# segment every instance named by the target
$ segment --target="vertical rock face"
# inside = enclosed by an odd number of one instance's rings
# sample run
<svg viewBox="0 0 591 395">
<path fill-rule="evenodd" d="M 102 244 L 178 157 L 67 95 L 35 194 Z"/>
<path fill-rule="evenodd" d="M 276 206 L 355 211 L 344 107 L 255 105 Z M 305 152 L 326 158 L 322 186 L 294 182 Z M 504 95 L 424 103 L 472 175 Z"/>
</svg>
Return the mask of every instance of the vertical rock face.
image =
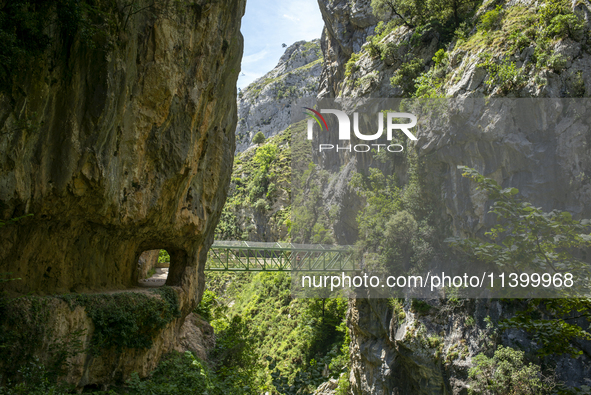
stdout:
<svg viewBox="0 0 591 395">
<path fill-rule="evenodd" d="M 325 24 L 321 40 L 321 45 L 325 60 L 325 64 L 321 75 L 318 96 L 323 98 L 336 97 L 340 89 L 339 86 L 345 76 L 345 64 L 354 52 L 359 52 L 368 35 L 372 34 L 378 21 L 372 14 L 371 0 L 352 1 L 348 0 L 318 0 L 319 5 Z"/>
<path fill-rule="evenodd" d="M 140 3 L 133 14 L 120 3 L 115 19 L 122 22 L 104 46 L 92 48 L 77 36 L 67 42 L 54 32 L 49 34 L 54 44 L 32 71 L 15 75 L 12 91 L 0 93 L 0 218 L 5 219 L 34 214 L 16 223 L 0 228 L 0 272 L 10 272 L 23 279 L 3 284 L 14 291 L 48 293 L 128 287 L 135 283 L 138 257 L 145 250 L 164 248 L 172 255 L 168 285 L 182 286 L 189 300 L 199 299 L 203 286 L 203 264 L 226 196 L 235 146 L 236 102 L 236 84 L 242 51 L 242 37 L 239 30 L 246 0 L 232 0 L 225 2 L 184 4 L 179 2 Z"/>
<path fill-rule="evenodd" d="M 416 30 L 401 27 L 386 33 L 379 43 L 385 51 L 374 55 L 364 43 L 376 24 L 367 1 L 318 0 L 326 26 L 321 41 L 325 62 L 320 82 L 319 97 L 407 97 L 414 93 L 403 92 L 402 86 L 391 83 L 392 75 L 401 74 L 414 85 L 419 75 L 429 79 L 422 82 L 425 97 L 481 98 L 486 97 L 588 97 L 591 57 L 586 38 L 562 38 L 551 41 L 549 52 L 561 58 L 560 64 L 536 63 L 532 55 L 541 47 L 532 40 L 515 53 L 505 53 L 498 46 L 474 45 L 477 29 L 467 32 L 465 41 L 440 42 L 440 37 L 430 31 L 422 32 L 420 43 L 414 45 L 411 39 Z M 350 381 L 352 394 L 468 394 L 468 369 L 474 365 L 473 356 L 495 346 L 489 343 L 493 329 L 485 322 L 489 317 L 493 322 L 513 316 L 520 307 L 488 300 L 430 300 L 422 313 L 407 299 L 402 306 L 391 306 L 387 300 L 358 298 L 350 301 L 348 324 L 351 331 L 351 360 Z M 555 124 L 549 133 L 527 133 L 508 124 L 496 127 L 480 133 L 444 132 L 440 134 L 434 129 L 422 129 L 416 144 L 407 146 L 424 163 L 426 172 L 435 175 L 441 183 L 437 190 L 439 201 L 438 214 L 447 219 L 454 234 L 475 235 L 482 231 L 485 224 L 485 202 L 455 168 L 460 164 L 474 167 L 503 185 L 518 188 L 525 200 L 549 210 L 554 208 L 571 212 L 578 218 L 588 218 L 591 214 L 588 203 L 591 198 L 591 189 L 588 176 L 591 170 L 591 140 L 588 125 L 572 128 L 566 132 Z M 352 194 L 348 181 L 358 168 L 357 162 L 342 163 L 328 152 L 323 158 L 316 158 L 320 167 L 333 173 L 335 181 L 324 190 L 324 199 L 344 213 L 353 211 L 346 197 Z M 569 386 L 587 384 L 582 377 L 589 376 L 589 362 L 586 356 L 575 360 L 567 356 L 555 357 L 557 377 Z M 480 66 L 484 55 L 489 55 L 499 63 L 512 64 L 518 71 L 519 83 L 514 84 L 495 78 L 494 72 Z M 504 333 L 498 342 L 534 352 L 537 346 L 524 331 L 511 330 Z M 501 3 L 506 12 L 536 13 L 535 4 L 527 1 Z M 410 59 L 423 59 L 423 64 L 415 76 L 402 73 L 401 64 Z M 404 185 L 410 171 L 401 164 L 395 172 Z M 345 76 L 345 65 L 353 52 L 357 53 L 351 71 Z M 446 59 L 438 65 L 432 58 L 441 47 Z M 498 111 L 498 119 L 510 119 L 510 107 Z M 589 15 L 588 5 L 578 4 L 584 15 Z M 485 3 L 478 11 L 479 16 L 490 10 Z M 581 348 L 588 354 L 589 344 L 581 342 Z M 356 216 L 354 212 L 347 217 L 353 225 Z M 520 30 L 507 23 L 502 29 Z"/>
</svg>

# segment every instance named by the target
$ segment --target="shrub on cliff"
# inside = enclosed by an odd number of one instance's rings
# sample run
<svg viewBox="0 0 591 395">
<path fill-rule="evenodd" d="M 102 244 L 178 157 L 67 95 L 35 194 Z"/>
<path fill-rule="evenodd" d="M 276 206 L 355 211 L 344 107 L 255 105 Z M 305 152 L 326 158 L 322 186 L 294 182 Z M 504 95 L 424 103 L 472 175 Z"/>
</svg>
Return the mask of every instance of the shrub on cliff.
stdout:
<svg viewBox="0 0 591 395">
<path fill-rule="evenodd" d="M 423 71 L 424 67 L 424 63 L 422 59 L 413 59 L 408 62 L 403 63 L 390 79 L 391 86 L 399 86 L 402 88 L 405 95 L 410 96 L 416 91 L 415 80 Z"/>
<path fill-rule="evenodd" d="M 372 0 L 371 5 L 375 16 L 381 20 L 395 20 L 410 28 L 420 27 L 429 24 L 440 27 L 444 30 L 449 27 L 457 28 L 461 22 L 473 14 L 480 2 L 477 0 L 459 0 L 455 1 L 439 0 L 429 0 L 425 1 L 409 0 Z"/>
<path fill-rule="evenodd" d="M 508 394 L 515 395 L 538 394 L 550 394 L 556 385 L 552 377 L 544 377 L 541 372 L 540 366 L 532 363 L 527 364 L 523 361 L 524 357 L 524 352 L 507 347 L 499 346 L 491 359 L 483 354 L 478 354 L 474 359 L 476 366 L 469 370 L 469 394 Z"/>
<path fill-rule="evenodd" d="M 183 353 L 173 352 L 164 359 L 146 380 L 141 380 L 138 375 L 134 373 L 131 379 L 127 381 L 128 386 L 124 394 L 143 395 L 147 394 L 158 395 L 186 395 L 199 394 L 222 395 L 240 395 L 255 394 L 254 390 L 250 385 L 253 378 L 244 374 L 243 370 L 253 370 L 253 366 L 234 366 L 224 371 L 217 370 L 195 357 L 190 351 Z M 216 345 L 216 349 L 221 348 Z"/>
<path fill-rule="evenodd" d="M 540 208 L 523 201 L 517 197 L 519 192 L 516 188 L 503 188 L 494 180 L 483 176 L 473 169 L 459 165 L 464 177 L 469 177 L 478 184 L 477 189 L 484 191 L 494 202 L 489 212 L 496 215 L 498 223 L 485 233 L 489 240 L 452 238 L 446 240 L 454 245 L 479 260 L 502 270 L 509 270 L 515 273 L 522 272 L 532 272 L 543 273 L 540 282 L 535 283 L 532 276 L 532 287 L 544 286 L 545 278 L 549 278 L 548 285 L 556 275 L 565 274 L 565 285 L 569 275 L 579 280 L 571 286 L 562 287 L 555 283 L 557 299 L 527 299 L 527 309 L 517 312 L 513 318 L 501 322 L 501 329 L 517 328 L 530 333 L 534 342 L 539 345 L 538 354 L 542 356 L 554 354 L 568 354 L 575 356 L 583 354 L 578 343 L 582 340 L 591 340 L 591 334 L 586 330 L 587 324 L 582 326 L 576 319 L 581 318 L 591 321 L 591 300 L 587 298 L 575 298 L 590 287 L 587 279 L 588 262 L 578 256 L 577 251 L 583 252 L 591 246 L 591 221 L 586 219 L 580 221 L 573 219 L 570 213 L 556 210 L 545 212 Z"/>
<path fill-rule="evenodd" d="M 252 142 L 255 144 L 262 144 L 266 139 L 264 135 L 260 130 L 259 132 L 254 135 Z"/>
<path fill-rule="evenodd" d="M 106 349 L 114 349 L 120 352 L 124 349 L 147 349 L 151 347 L 154 339 L 167 325 L 180 315 L 177 295 L 172 288 L 164 286 L 157 288 L 152 291 L 160 296 L 149 296 L 143 293 L 127 292 L 108 294 L 72 294 L 59 297 L 68 303 L 73 308 L 80 306 L 84 307 L 88 316 L 92 319 L 95 329 L 91 338 L 90 351 L 95 355 L 99 355 Z"/>
</svg>

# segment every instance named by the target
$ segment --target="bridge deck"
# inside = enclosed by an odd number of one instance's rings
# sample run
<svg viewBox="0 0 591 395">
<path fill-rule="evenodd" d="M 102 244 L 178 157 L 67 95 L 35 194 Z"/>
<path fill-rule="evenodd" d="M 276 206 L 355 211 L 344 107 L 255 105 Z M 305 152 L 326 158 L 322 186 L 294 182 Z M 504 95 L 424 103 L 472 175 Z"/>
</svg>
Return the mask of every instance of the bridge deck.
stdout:
<svg viewBox="0 0 591 395">
<path fill-rule="evenodd" d="M 293 270 L 308 271 L 353 271 L 357 270 L 353 257 L 353 248 L 349 246 L 340 246 L 313 244 L 298 244 L 274 242 L 221 241 L 220 241 L 215 241 L 210 249 L 205 271 L 289 271 Z"/>
</svg>

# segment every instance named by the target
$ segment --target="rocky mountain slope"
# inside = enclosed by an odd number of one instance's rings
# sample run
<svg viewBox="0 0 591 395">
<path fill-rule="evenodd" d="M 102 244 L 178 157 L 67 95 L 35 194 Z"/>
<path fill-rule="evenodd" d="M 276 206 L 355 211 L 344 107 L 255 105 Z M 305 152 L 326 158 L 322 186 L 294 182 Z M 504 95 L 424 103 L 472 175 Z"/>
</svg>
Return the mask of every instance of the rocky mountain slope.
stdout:
<svg viewBox="0 0 591 395">
<path fill-rule="evenodd" d="M 216 239 L 221 240 L 272 241 L 287 241 L 289 237 L 289 223 L 291 216 L 291 171 L 290 167 L 291 163 L 291 126 L 277 135 L 270 138 L 264 143 L 250 148 L 236 156 L 234 163 L 234 167 L 227 201 L 216 229 Z"/>
<path fill-rule="evenodd" d="M 292 114 L 291 106 L 297 99 L 316 96 L 319 77 L 322 69 L 322 54 L 318 39 L 309 42 L 301 41 L 295 43 L 288 47 L 275 68 L 251 84 L 238 94 L 238 124 L 236 129 L 237 151 L 241 152 L 253 145 L 252 138 L 256 133 L 261 132 L 267 137 L 271 137 L 286 129 L 293 120 L 304 119 L 298 114 Z"/>
<path fill-rule="evenodd" d="M 366 41 L 366 37 L 372 34 L 378 21 L 372 12 L 371 1 L 365 0 L 353 2 L 346 0 L 337 0 L 335 1 L 319 1 L 319 5 L 325 24 L 321 39 L 321 46 L 325 60 L 318 92 L 318 97 L 336 97 L 340 89 L 340 85 L 345 75 L 345 65 L 354 53 L 359 52 Z"/>
<path fill-rule="evenodd" d="M 319 97 L 471 98 L 494 97 L 588 97 L 591 60 L 588 48 L 589 28 L 587 3 L 577 3 L 575 8 L 565 2 L 486 2 L 468 11 L 457 26 L 423 22 L 419 27 L 390 22 L 396 18 L 378 18 L 371 9 L 370 1 L 321 1 L 320 5 L 326 25 L 321 42 L 326 62 L 321 76 Z M 589 218 L 591 137 L 586 122 L 562 136 L 560 127 L 546 135 L 509 130 L 499 120 L 510 115 L 501 111 L 496 121 L 486 121 L 490 128 L 474 135 L 445 132 L 446 128 L 422 129 L 418 141 L 409 143 L 409 153 L 389 166 L 373 165 L 386 174 L 396 174 L 401 190 L 403 207 L 419 220 L 426 219 L 411 202 L 425 202 L 424 196 L 435 196 L 433 210 L 441 218 L 430 224 L 432 230 L 442 223 L 456 234 L 476 234 L 483 229 L 485 208 L 470 183 L 462 179 L 456 168 L 460 164 L 476 168 L 502 185 L 518 188 L 524 199 L 547 209 L 556 208 L 572 212 L 579 218 Z M 352 339 L 350 381 L 352 394 L 465 394 L 468 390 L 468 372 L 479 352 L 490 352 L 499 344 L 507 344 L 535 355 L 537 345 L 525 331 L 511 330 L 498 334 L 494 328 L 501 319 L 511 317 L 517 307 L 485 300 L 431 300 L 424 302 L 356 299 L 350 302 L 349 325 Z M 350 183 L 363 159 L 357 154 L 338 155 L 332 151 L 314 159 L 332 180 L 324 191 L 326 212 L 337 206 L 339 220 L 354 223 L 361 208 L 345 203 L 354 193 Z M 570 386 L 589 385 L 589 341 L 579 341 L 584 356 L 575 360 L 565 355 L 537 362 L 552 365 L 558 378 Z M 416 194 L 410 181 L 417 175 L 423 186 Z M 424 233 L 423 240 L 431 241 L 434 233 Z M 416 172 L 413 163 L 423 170 Z M 435 15 L 426 11 L 421 15 Z"/>
</svg>

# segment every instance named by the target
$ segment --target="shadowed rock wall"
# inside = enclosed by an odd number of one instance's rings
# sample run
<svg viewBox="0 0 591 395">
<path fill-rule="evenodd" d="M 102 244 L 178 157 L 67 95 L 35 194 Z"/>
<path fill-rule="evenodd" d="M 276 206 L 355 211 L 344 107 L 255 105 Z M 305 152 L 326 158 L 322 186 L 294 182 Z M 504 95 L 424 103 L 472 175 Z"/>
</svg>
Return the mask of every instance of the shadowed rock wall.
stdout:
<svg viewBox="0 0 591 395">
<path fill-rule="evenodd" d="M 118 4 L 121 15 L 113 15 L 124 26 L 108 33 L 105 44 L 95 48 L 86 44 L 77 36 L 64 42 L 56 32 L 48 33 L 53 43 L 36 66 L 15 76 L 11 92 L 0 92 L 0 218 L 5 219 L 34 214 L 14 224 L 0 228 L 0 272 L 10 272 L 23 280 L 4 283 L 5 288 L 18 292 L 50 293 L 122 288 L 135 284 L 138 257 L 145 250 L 164 248 L 171 254 L 171 269 L 167 284 L 182 287 L 187 301 L 199 299 L 204 285 L 203 265 L 226 196 L 235 146 L 236 104 L 236 85 L 243 45 L 239 28 L 246 0 L 232 0 L 224 2 L 138 2 L 135 15 Z"/>
<path fill-rule="evenodd" d="M 326 26 L 321 41 L 325 62 L 319 85 L 319 98 L 403 97 L 401 85 L 391 83 L 391 77 L 401 70 L 402 59 L 423 59 L 426 68 L 420 73 L 435 72 L 434 52 L 442 47 L 450 60 L 443 69 L 442 85 L 435 95 L 422 97 L 474 98 L 491 97 L 535 97 L 540 98 L 589 97 L 589 76 L 591 53 L 585 44 L 587 39 L 562 38 L 553 41 L 549 50 L 554 56 L 563 56 L 564 64 L 555 68 L 537 65 L 532 55 L 540 43 L 531 42 L 515 53 L 505 53 L 491 45 L 470 48 L 457 44 L 461 41 L 437 42 L 442 37 L 434 30 L 422 31 L 420 43 L 411 44 L 411 38 L 417 31 L 404 28 L 394 29 L 380 41 L 396 49 L 395 55 L 374 56 L 364 44 L 377 22 L 372 13 L 369 0 L 318 0 Z M 449 235 L 476 236 L 490 226 L 486 196 L 480 195 L 455 166 L 462 164 L 473 167 L 505 187 L 517 187 L 524 199 L 546 210 L 569 210 L 577 219 L 589 217 L 591 158 L 591 138 L 588 125 L 578 125 L 578 117 L 565 118 L 564 125 L 536 126 L 540 130 L 529 132 L 516 127 L 508 120 L 528 116 L 533 125 L 541 120 L 536 111 L 518 113 L 508 106 L 497 111 L 495 121 L 483 123 L 491 127 L 477 133 L 433 127 L 420 128 L 416 144 L 408 144 L 408 150 L 417 155 L 429 177 L 427 183 L 435 192 L 439 206 L 433 212 L 449 224 Z M 485 322 L 487 317 L 493 322 L 512 317 L 523 305 L 487 300 L 430 299 L 426 314 L 414 308 L 409 298 L 396 307 L 393 299 L 350 299 L 347 324 L 351 332 L 350 354 L 350 392 L 356 395 L 375 394 L 468 394 L 468 370 L 475 365 L 474 358 L 478 353 L 492 351 L 490 340 L 495 327 Z M 337 173 L 324 192 L 326 211 L 334 207 L 340 222 L 356 224 L 357 212 L 350 202 L 351 190 L 349 181 L 357 169 L 367 168 L 358 155 L 347 163 L 351 156 L 337 156 L 334 151 L 315 158 L 321 169 Z M 575 359 L 565 355 L 551 357 L 558 378 L 570 386 L 581 386 L 589 376 L 589 342 L 576 341 L 586 355 Z M 480 56 L 486 54 L 513 64 L 523 75 L 523 84 L 507 89 L 497 82 L 486 82 L 491 73 L 479 66 Z M 534 353 L 539 346 L 525 331 L 512 330 L 495 339 L 498 343 Z M 539 12 L 535 2 L 496 2 L 508 13 L 515 6 L 521 14 Z M 403 189 L 409 178 L 410 167 L 394 157 L 391 163 Z M 589 25 L 589 3 L 572 4 Z M 492 3 L 484 2 L 476 16 L 492 11 Z M 349 74 L 344 71 L 352 53 L 358 54 L 353 59 Z M 325 133 L 318 140 L 322 143 L 331 136 Z M 406 77 L 406 81 L 418 82 L 415 77 Z M 342 236 L 335 232 L 335 238 L 346 239 Z M 582 327 L 587 328 L 588 323 L 580 321 Z M 480 31 L 476 27 L 468 36 Z"/>
<path fill-rule="evenodd" d="M 329 98 L 338 96 L 345 73 L 345 65 L 353 53 L 359 52 L 368 35 L 372 35 L 378 21 L 373 15 L 369 0 L 352 1 L 346 0 L 337 0 L 331 1 L 319 0 L 318 4 L 325 24 L 320 42 L 324 58 L 323 68 L 319 83 L 318 98 Z"/>
</svg>

